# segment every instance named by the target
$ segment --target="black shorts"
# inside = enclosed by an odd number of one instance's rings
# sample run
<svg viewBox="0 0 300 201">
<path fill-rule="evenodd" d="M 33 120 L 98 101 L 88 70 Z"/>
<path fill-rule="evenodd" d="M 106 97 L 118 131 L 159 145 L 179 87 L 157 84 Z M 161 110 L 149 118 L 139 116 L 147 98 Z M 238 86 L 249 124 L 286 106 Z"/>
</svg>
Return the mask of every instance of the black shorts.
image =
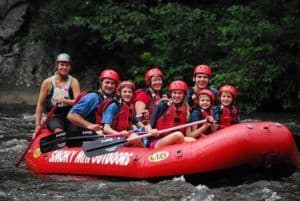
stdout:
<svg viewBox="0 0 300 201">
<path fill-rule="evenodd" d="M 54 129 L 59 128 L 65 131 L 67 127 L 68 122 L 66 118 L 67 117 L 55 117 L 57 116 L 50 118 L 48 122 L 47 127 L 49 130 L 54 131 Z"/>
</svg>

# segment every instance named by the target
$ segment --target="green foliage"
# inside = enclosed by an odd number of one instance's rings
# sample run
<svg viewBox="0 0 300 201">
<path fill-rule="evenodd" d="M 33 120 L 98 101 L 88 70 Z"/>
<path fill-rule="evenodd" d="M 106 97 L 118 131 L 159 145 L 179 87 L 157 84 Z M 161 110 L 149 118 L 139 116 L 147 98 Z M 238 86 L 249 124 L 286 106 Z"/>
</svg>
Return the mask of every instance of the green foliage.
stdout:
<svg viewBox="0 0 300 201">
<path fill-rule="evenodd" d="M 299 16 L 299 1 L 275 0 L 252 1 L 248 3 L 221 6 L 217 1 L 199 2 L 195 1 L 189 5 L 184 5 L 178 1 L 167 1 L 124 1 L 108 0 L 104 1 L 88 0 L 45 0 L 39 2 L 39 12 L 29 26 L 26 40 L 44 40 L 55 49 L 59 50 L 65 48 L 72 53 L 78 73 L 85 72 L 87 67 L 97 69 L 111 66 L 123 72 L 122 79 L 132 79 L 141 88 L 144 83 L 144 75 L 147 69 L 158 65 L 163 71 L 166 84 L 175 79 L 183 79 L 192 85 L 192 76 L 193 66 L 202 63 L 209 64 L 213 67 L 214 75 L 211 85 L 218 87 L 224 84 L 232 84 L 238 89 L 239 93 L 238 101 L 245 112 L 250 112 L 270 103 L 275 103 L 284 108 L 291 108 L 299 89 L 297 78 L 299 74 Z"/>
<path fill-rule="evenodd" d="M 225 18 L 220 25 L 218 29 L 220 33 L 218 39 L 218 44 L 226 56 L 215 63 L 221 67 L 219 73 L 223 76 L 218 76 L 215 80 L 218 84 L 222 84 L 230 82 L 238 88 L 241 93 L 241 100 L 245 106 L 244 110 L 248 111 L 255 110 L 264 103 L 268 102 L 273 103 L 277 101 L 285 108 L 291 107 L 293 96 L 297 91 L 288 86 L 297 86 L 296 79 L 292 85 L 291 81 L 286 71 L 289 71 L 289 67 L 286 66 L 286 62 L 290 63 L 295 61 L 299 64 L 291 55 L 283 55 L 281 51 L 289 51 L 290 48 L 285 47 L 283 50 L 281 47 L 288 39 L 283 39 L 282 35 L 294 28 L 291 24 L 295 24 L 295 18 L 290 16 L 282 19 L 284 23 L 287 20 L 294 23 L 289 23 L 289 27 L 283 28 L 281 19 L 275 20 L 261 12 L 260 8 L 248 6 L 240 6 L 236 5 L 230 7 L 227 11 L 230 18 Z M 287 95 L 287 91 L 292 94 Z M 276 82 L 280 80 L 280 83 Z"/>
</svg>

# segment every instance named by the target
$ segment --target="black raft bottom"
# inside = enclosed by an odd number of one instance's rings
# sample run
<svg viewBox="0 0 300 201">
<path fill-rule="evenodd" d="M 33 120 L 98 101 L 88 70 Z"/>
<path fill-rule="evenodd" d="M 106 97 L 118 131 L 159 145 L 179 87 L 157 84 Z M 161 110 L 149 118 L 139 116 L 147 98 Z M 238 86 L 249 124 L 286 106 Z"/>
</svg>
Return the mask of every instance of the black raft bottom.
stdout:
<svg viewBox="0 0 300 201">
<path fill-rule="evenodd" d="M 184 175 L 185 181 L 190 183 L 195 186 L 201 184 L 205 185 L 211 188 L 217 187 L 228 186 L 235 186 L 243 184 L 250 183 L 261 180 L 280 180 L 291 175 L 295 172 L 296 168 L 287 166 L 288 165 L 279 166 L 268 168 L 256 168 L 249 166 L 245 166 L 219 171 L 212 172 L 210 173 L 200 174 Z M 124 182 L 146 180 L 144 179 L 138 179 L 115 177 L 100 177 L 103 179 L 110 181 Z M 159 177 L 161 178 L 145 179 L 149 182 L 156 183 L 165 180 L 169 180 L 175 177 Z"/>
</svg>

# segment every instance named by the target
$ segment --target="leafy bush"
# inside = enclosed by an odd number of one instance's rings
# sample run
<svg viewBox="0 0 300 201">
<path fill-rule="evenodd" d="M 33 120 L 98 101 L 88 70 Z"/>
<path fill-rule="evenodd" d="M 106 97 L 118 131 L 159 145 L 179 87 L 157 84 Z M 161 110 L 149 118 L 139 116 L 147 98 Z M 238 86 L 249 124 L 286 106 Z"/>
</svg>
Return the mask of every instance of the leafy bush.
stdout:
<svg viewBox="0 0 300 201">
<path fill-rule="evenodd" d="M 132 79 L 141 88 L 144 83 L 144 74 L 151 66 L 158 66 L 163 70 L 166 84 L 175 79 L 184 79 L 192 86 L 192 72 L 195 65 L 203 63 L 212 65 L 214 71 L 213 86 L 218 87 L 226 83 L 235 85 L 239 92 L 239 101 L 243 111 L 249 113 L 271 103 L 284 108 L 291 108 L 296 99 L 299 88 L 297 77 L 299 73 L 299 18 L 294 17 L 299 13 L 299 1 L 276 0 L 250 1 L 250 3 L 220 5 L 218 1 L 193 2 L 185 5 L 179 1 L 120 1 L 108 0 L 104 1 L 88 0 L 47 0 L 39 2 L 39 11 L 29 25 L 27 38 L 34 40 L 44 40 L 55 50 L 65 49 L 72 53 L 75 61 L 75 71 L 78 75 L 88 68 L 97 71 L 107 66 L 111 66 L 122 72 L 122 79 Z"/>
</svg>

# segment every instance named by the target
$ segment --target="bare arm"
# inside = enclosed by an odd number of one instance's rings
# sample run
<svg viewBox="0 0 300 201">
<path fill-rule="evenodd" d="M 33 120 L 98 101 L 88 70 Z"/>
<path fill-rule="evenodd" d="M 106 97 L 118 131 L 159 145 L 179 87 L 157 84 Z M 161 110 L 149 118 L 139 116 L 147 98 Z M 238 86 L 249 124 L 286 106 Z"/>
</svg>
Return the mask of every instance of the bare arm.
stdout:
<svg viewBox="0 0 300 201">
<path fill-rule="evenodd" d="M 197 128 L 197 125 L 195 125 L 191 127 L 187 128 L 186 132 L 186 136 L 196 138 L 198 138 L 202 136 L 205 136 L 204 131 L 210 127 L 210 124 L 208 123 L 204 123 L 201 127 Z"/>
<path fill-rule="evenodd" d="M 124 130 L 120 132 L 117 131 L 112 128 L 110 124 L 104 124 L 103 131 L 105 134 L 121 134 L 125 136 L 125 137 L 129 137 L 130 133 L 128 131 Z"/>
<path fill-rule="evenodd" d="M 149 112 L 146 108 L 146 104 L 145 103 L 141 101 L 137 101 L 136 103 L 135 101 L 135 109 L 136 115 L 142 115 L 143 118 L 148 119 L 149 119 Z"/>
<path fill-rule="evenodd" d="M 79 127 L 85 128 L 95 131 L 97 131 L 101 129 L 101 126 L 99 124 L 95 124 L 88 121 L 83 118 L 83 117 L 76 113 L 68 113 L 67 118 L 71 123 Z"/>
</svg>

